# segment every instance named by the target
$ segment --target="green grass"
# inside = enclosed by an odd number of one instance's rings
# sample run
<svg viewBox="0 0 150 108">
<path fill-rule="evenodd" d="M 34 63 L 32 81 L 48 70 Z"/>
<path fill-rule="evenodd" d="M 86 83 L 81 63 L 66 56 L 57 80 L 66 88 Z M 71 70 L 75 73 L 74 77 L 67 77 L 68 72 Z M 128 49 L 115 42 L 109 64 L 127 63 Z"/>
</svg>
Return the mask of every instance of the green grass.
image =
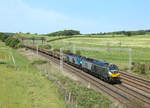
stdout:
<svg viewBox="0 0 150 108">
<path fill-rule="evenodd" d="M 133 62 L 150 62 L 150 35 L 146 35 L 144 36 L 136 36 L 128 37 L 120 36 L 112 37 L 108 36 L 107 38 L 103 38 L 81 37 L 76 37 L 62 40 L 51 42 L 52 47 L 57 49 L 61 47 L 69 47 L 71 46 L 73 50 L 73 45 L 75 45 L 75 47 L 79 47 L 96 48 L 132 48 L 132 58 Z M 86 51 L 82 50 L 81 53 L 81 54 L 85 56 L 94 58 L 107 61 L 110 62 L 115 63 L 120 66 L 121 70 L 122 69 L 126 68 L 129 64 L 129 52 L 127 51 L 111 51 L 107 50 L 97 51 L 91 51 L 93 50 Z M 121 46 L 120 44 L 121 42 Z"/>
<path fill-rule="evenodd" d="M 69 106 L 71 106 L 68 108 L 73 108 L 71 107 L 72 105 L 77 106 L 75 105 L 76 103 L 78 107 L 76 108 L 116 108 L 113 104 L 111 100 L 106 96 L 103 94 L 99 92 L 97 92 L 91 89 L 89 89 L 78 82 L 73 80 L 68 77 L 61 74 L 60 73 L 59 67 L 54 64 L 49 63 L 41 65 L 39 67 L 40 71 L 41 69 L 41 73 L 42 75 L 46 75 L 48 74 L 49 79 L 54 82 L 58 86 L 60 94 L 65 97 L 65 95 L 67 100 L 69 97 L 69 93 L 71 93 L 70 100 L 72 100 L 72 101 Z"/>
<path fill-rule="evenodd" d="M 31 62 L 32 65 L 36 65 L 43 64 L 47 63 L 49 61 L 43 60 L 35 60 Z"/>
<path fill-rule="evenodd" d="M 8 50 L 8 47 L 5 46 L 4 43 L 0 42 L 0 61 L 4 61 L 7 63 L 5 64 L 0 64 L 0 108 L 65 108 L 66 106 L 65 102 L 60 97 L 58 93 L 55 85 L 49 81 L 44 77 L 39 74 L 39 70 L 33 65 L 30 65 L 30 61 L 27 60 L 25 56 L 20 55 L 17 51 L 12 49 Z M 16 63 L 16 68 L 9 56 L 11 56 L 11 52 L 12 53 L 15 59 Z M 5 58 L 3 57 L 6 56 Z"/>
<path fill-rule="evenodd" d="M 82 47 L 91 48 L 95 49 L 93 48 L 132 48 L 132 62 L 141 62 L 145 63 L 150 62 L 150 34 L 146 34 L 148 35 L 140 35 L 128 37 L 123 35 L 114 35 L 116 36 L 108 35 L 97 35 L 95 36 L 91 35 L 91 37 L 80 36 L 76 36 L 72 38 L 65 39 L 54 41 L 47 43 L 50 44 L 52 47 L 52 49 L 58 49 L 63 47 L 64 48 L 70 47 L 72 51 L 74 45 L 77 48 Z M 127 51 L 119 51 L 111 50 L 113 51 L 107 50 L 94 51 L 92 50 L 81 50 L 81 55 L 109 62 L 113 63 L 117 65 L 118 65 L 121 70 L 127 70 L 128 72 L 129 66 L 129 52 Z"/>
</svg>

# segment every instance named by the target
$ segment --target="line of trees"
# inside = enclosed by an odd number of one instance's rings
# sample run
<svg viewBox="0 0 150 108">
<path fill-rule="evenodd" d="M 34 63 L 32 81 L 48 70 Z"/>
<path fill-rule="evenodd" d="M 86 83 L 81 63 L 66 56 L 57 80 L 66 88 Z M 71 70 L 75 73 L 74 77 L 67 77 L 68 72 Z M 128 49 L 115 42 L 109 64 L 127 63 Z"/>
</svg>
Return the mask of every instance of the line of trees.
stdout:
<svg viewBox="0 0 150 108">
<path fill-rule="evenodd" d="M 91 35 L 124 35 L 128 36 L 139 35 L 144 35 L 148 33 L 150 33 L 150 30 L 139 30 L 137 31 L 122 31 L 110 32 L 104 33 L 106 32 L 102 33 L 103 32 L 99 33 L 94 33 Z"/>
<path fill-rule="evenodd" d="M 8 35 L 0 32 L 0 40 L 4 42 L 5 42 L 6 45 L 11 47 L 14 48 L 18 48 L 22 47 L 22 45 L 19 39 L 14 35 Z"/>
<path fill-rule="evenodd" d="M 59 31 L 47 34 L 49 36 L 69 36 L 76 35 L 80 35 L 80 31 L 72 30 L 62 30 L 64 31 Z"/>
</svg>

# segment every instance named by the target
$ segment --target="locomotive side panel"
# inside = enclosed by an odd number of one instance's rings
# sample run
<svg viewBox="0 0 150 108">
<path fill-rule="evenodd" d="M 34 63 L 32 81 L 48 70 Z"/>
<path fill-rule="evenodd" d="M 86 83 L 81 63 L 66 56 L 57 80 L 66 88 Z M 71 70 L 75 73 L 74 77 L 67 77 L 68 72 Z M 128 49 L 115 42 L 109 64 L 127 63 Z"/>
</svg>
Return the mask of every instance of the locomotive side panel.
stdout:
<svg viewBox="0 0 150 108">
<path fill-rule="evenodd" d="M 91 71 L 92 65 L 93 63 L 86 61 L 88 60 L 82 59 L 82 68 L 87 69 L 89 71 Z"/>
<path fill-rule="evenodd" d="M 107 79 L 108 77 L 108 72 L 106 68 L 107 67 L 104 67 L 93 64 L 92 72 L 96 74 L 97 76 L 98 74 L 98 77 Z"/>
<path fill-rule="evenodd" d="M 81 58 L 76 56 L 66 54 L 66 60 L 71 63 L 79 66 L 80 64 L 81 66 L 80 61 L 81 63 Z"/>
</svg>

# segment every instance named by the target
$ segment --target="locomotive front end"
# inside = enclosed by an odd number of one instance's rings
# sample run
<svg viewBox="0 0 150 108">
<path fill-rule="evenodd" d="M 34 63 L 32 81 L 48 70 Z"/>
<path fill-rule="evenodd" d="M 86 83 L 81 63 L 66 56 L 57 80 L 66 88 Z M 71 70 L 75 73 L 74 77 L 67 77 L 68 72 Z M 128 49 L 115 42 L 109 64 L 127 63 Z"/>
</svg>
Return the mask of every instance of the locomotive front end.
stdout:
<svg viewBox="0 0 150 108">
<path fill-rule="evenodd" d="M 113 64 L 112 63 L 109 67 L 109 75 L 111 82 L 120 82 L 120 74 L 119 70 L 117 66 Z"/>
</svg>

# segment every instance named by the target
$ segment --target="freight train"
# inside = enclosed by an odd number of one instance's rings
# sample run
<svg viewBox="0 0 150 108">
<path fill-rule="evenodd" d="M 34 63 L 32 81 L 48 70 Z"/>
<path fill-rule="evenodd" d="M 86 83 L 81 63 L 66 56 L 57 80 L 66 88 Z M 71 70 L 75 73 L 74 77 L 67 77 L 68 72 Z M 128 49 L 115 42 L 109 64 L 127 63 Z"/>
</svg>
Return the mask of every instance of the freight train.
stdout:
<svg viewBox="0 0 150 108">
<path fill-rule="evenodd" d="M 75 54 L 71 53 L 66 53 L 64 54 L 63 55 L 63 61 L 71 65 L 81 69 L 85 72 L 86 72 L 106 82 L 111 83 L 121 83 L 120 78 L 120 73 L 118 67 L 114 64 L 98 60 L 90 58 L 89 58 Z M 57 52 L 52 51 L 44 49 L 38 48 L 39 52 L 45 53 L 47 55 L 52 56 L 58 59 L 60 59 L 60 54 Z M 33 50 L 36 50 L 36 47 L 26 46 L 24 47 L 29 48 Z"/>
</svg>

